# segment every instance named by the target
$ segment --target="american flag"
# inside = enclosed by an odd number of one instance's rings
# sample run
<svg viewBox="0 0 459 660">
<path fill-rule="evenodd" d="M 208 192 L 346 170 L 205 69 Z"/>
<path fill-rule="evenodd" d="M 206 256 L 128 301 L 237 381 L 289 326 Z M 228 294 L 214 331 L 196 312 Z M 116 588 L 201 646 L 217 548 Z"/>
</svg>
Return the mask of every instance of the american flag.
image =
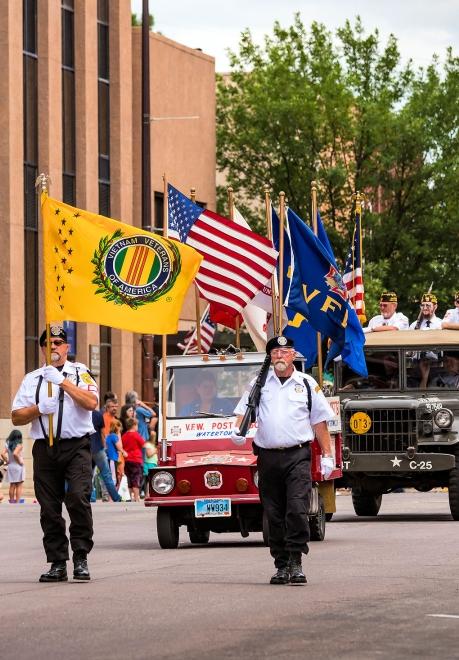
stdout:
<svg viewBox="0 0 459 660">
<path fill-rule="evenodd" d="M 202 296 L 210 302 L 210 316 L 213 322 L 217 322 L 227 325 L 234 325 L 234 319 L 265 284 L 276 266 L 278 252 L 273 247 L 271 241 L 209 210 L 205 210 L 191 201 L 170 184 L 168 188 L 169 238 L 174 238 L 194 248 L 204 257 L 195 280 Z"/>
<path fill-rule="evenodd" d="M 355 217 L 355 223 L 352 240 L 349 252 L 347 256 L 343 279 L 348 291 L 349 299 L 355 310 L 359 319 L 362 324 L 366 322 L 364 295 L 364 289 L 362 263 L 361 244 L 361 214 L 356 210 Z"/>
<path fill-rule="evenodd" d="M 210 321 L 209 313 L 206 313 L 203 319 L 202 317 L 200 324 L 201 342 L 201 349 L 203 353 L 208 353 L 213 341 L 216 329 L 216 325 Z M 178 348 L 187 354 L 194 354 L 198 353 L 197 335 L 196 328 L 191 329 L 193 330 L 188 331 L 184 338 L 183 343 L 177 343 Z"/>
</svg>

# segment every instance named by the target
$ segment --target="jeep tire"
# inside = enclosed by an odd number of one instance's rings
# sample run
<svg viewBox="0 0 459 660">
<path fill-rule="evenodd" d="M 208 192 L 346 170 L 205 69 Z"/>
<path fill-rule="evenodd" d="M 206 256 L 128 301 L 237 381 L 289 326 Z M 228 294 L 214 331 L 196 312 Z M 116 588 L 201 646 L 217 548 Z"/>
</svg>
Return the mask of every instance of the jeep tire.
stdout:
<svg viewBox="0 0 459 660">
<path fill-rule="evenodd" d="M 326 516 L 324 503 L 323 499 L 319 494 L 318 499 L 318 509 L 317 514 L 310 516 L 309 515 L 310 538 L 311 541 L 323 541 L 325 537 L 326 521 Z"/>
<path fill-rule="evenodd" d="M 382 494 L 376 495 L 363 490 L 356 490 L 352 489 L 352 500 L 354 509 L 357 516 L 377 516 L 381 505 L 382 498 Z"/>
<path fill-rule="evenodd" d="M 157 533 L 159 544 L 162 549 L 175 549 L 178 547 L 179 537 L 179 527 L 174 519 L 171 509 L 166 507 L 159 507 L 157 511 Z"/>
</svg>

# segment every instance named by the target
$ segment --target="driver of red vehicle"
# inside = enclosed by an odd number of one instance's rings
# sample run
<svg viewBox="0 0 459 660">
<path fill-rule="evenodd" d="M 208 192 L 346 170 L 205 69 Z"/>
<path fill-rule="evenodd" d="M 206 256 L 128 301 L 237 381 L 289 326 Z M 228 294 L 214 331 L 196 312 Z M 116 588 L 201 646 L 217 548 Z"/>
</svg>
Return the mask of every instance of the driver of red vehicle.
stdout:
<svg viewBox="0 0 459 660">
<path fill-rule="evenodd" d="M 233 411 L 233 404 L 230 399 L 222 398 L 217 396 L 217 384 L 215 378 L 212 373 L 208 370 L 199 370 L 197 381 L 196 389 L 198 397 L 189 403 L 184 405 L 179 412 L 179 416 L 188 417 L 198 416 L 200 413 L 230 415 Z"/>
<path fill-rule="evenodd" d="M 321 469 L 326 479 L 330 476 L 335 466 L 331 451 L 331 440 L 326 421 L 334 419 L 334 413 L 326 400 L 320 387 L 312 377 L 296 370 L 293 363 L 296 355 L 292 340 L 282 335 L 269 340 L 266 347 L 273 367 L 268 373 L 265 384 L 262 389 L 257 414 L 258 425 L 253 444 L 254 452 L 257 456 L 260 497 L 269 522 L 269 546 L 277 571 L 270 580 L 271 584 L 301 584 L 306 582 L 301 563 L 302 553 L 308 554 L 309 531 L 308 510 L 311 491 L 311 454 L 310 443 L 316 436 L 322 451 Z M 246 410 L 250 390 L 256 379 L 254 379 L 234 410 L 238 418 L 236 423 L 238 427 Z M 236 445 L 245 440 L 239 436 L 237 427 L 231 439 Z"/>
</svg>

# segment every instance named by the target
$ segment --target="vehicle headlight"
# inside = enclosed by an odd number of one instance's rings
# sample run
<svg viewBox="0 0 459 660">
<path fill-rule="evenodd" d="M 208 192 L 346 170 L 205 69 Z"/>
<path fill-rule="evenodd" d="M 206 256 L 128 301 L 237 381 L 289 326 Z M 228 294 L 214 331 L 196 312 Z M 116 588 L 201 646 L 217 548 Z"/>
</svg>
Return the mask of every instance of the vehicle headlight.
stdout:
<svg viewBox="0 0 459 660">
<path fill-rule="evenodd" d="M 155 474 L 152 480 L 152 486 L 154 491 L 159 494 L 165 495 L 169 493 L 173 490 L 175 483 L 173 475 L 168 472 L 162 471 Z"/>
<path fill-rule="evenodd" d="M 434 421 L 437 426 L 442 430 L 447 429 L 451 427 L 453 422 L 453 414 L 448 408 L 442 408 L 436 412 L 434 416 Z"/>
<path fill-rule="evenodd" d="M 257 469 L 254 473 L 253 480 L 254 480 L 254 484 L 258 489 L 259 483 L 259 478 L 258 471 Z"/>
</svg>

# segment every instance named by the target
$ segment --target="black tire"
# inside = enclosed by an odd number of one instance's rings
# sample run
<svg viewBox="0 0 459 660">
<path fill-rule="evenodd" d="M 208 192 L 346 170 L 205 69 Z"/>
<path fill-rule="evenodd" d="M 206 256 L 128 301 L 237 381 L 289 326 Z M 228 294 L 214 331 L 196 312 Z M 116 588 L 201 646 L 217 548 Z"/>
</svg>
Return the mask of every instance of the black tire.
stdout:
<svg viewBox="0 0 459 660">
<path fill-rule="evenodd" d="M 269 545 L 269 524 L 267 516 L 265 512 L 263 510 L 263 517 L 262 521 L 263 527 L 263 542 L 266 547 L 270 546 Z"/>
<path fill-rule="evenodd" d="M 332 520 L 334 514 L 332 513 L 334 512 L 330 512 L 325 514 L 326 521 L 328 522 Z"/>
<path fill-rule="evenodd" d="M 210 530 L 198 530 L 188 529 L 189 539 L 192 544 L 206 544 L 209 542 L 210 534 Z"/>
<path fill-rule="evenodd" d="M 179 537 L 179 527 L 175 522 L 171 509 L 164 507 L 159 507 L 157 513 L 157 533 L 159 544 L 162 549 L 175 549 L 178 547 Z"/>
<path fill-rule="evenodd" d="M 319 494 L 318 503 L 318 513 L 312 516 L 309 516 L 310 536 L 310 541 L 323 541 L 325 537 L 326 523 L 326 516 L 324 503 L 322 498 Z"/>
<path fill-rule="evenodd" d="M 363 490 L 356 491 L 352 490 L 352 500 L 354 509 L 357 516 L 377 516 L 378 512 L 379 512 L 382 500 L 382 494 L 376 495 Z"/>
<path fill-rule="evenodd" d="M 451 513 L 453 520 L 458 521 L 459 519 L 459 455 L 456 454 L 456 462 L 455 466 L 449 473 L 448 492 L 449 504 Z"/>
</svg>

